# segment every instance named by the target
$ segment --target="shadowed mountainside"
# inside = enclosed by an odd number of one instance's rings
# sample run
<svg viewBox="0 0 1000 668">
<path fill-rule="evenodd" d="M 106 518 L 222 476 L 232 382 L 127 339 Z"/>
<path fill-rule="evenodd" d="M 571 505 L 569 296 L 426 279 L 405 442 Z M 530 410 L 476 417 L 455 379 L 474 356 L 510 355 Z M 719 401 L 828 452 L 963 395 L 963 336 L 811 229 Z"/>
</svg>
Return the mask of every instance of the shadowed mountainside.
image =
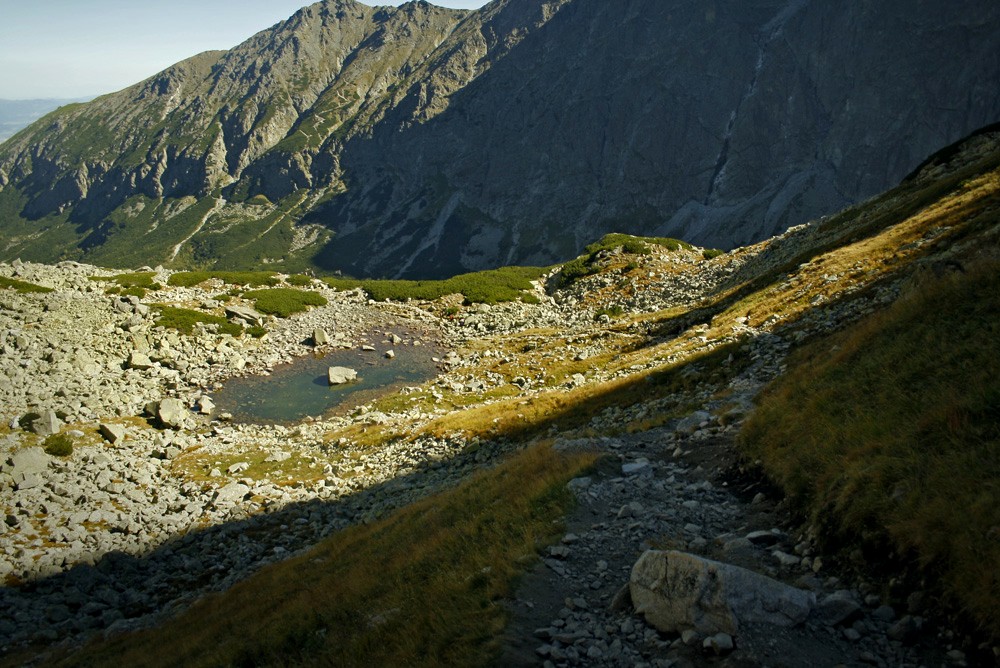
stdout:
<svg viewBox="0 0 1000 668">
<path fill-rule="evenodd" d="M 377 9 L 348 0 L 328 0 L 308 7 L 230 51 L 200 54 L 124 91 L 55 112 L 0 147 L 0 257 L 51 261 L 64 257 L 109 263 L 236 268 L 265 262 L 290 269 L 313 266 L 367 276 L 433 277 L 507 264 L 546 264 L 574 255 L 585 243 L 611 231 L 674 236 L 705 245 L 729 247 L 761 239 L 864 198 L 895 183 L 932 150 L 1000 117 L 1000 91 L 987 83 L 1000 76 L 1000 8 L 989 1 L 918 5 L 897 0 L 841 8 L 809 0 L 695 3 L 648 0 L 497 0 L 475 12 L 441 9 L 420 1 Z"/>
</svg>

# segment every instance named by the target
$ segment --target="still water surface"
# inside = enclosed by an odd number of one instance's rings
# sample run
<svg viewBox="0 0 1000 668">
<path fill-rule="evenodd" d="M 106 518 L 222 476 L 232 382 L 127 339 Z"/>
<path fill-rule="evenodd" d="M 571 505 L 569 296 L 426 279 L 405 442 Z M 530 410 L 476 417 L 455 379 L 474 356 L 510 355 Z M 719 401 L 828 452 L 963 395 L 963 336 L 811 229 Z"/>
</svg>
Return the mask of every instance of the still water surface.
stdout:
<svg viewBox="0 0 1000 668">
<path fill-rule="evenodd" d="M 326 413 L 359 405 L 384 394 L 397 391 L 403 386 L 421 384 L 438 374 L 437 364 L 431 358 L 440 356 L 440 348 L 428 345 L 417 346 L 401 345 L 392 347 L 396 355 L 395 359 L 387 359 L 384 354 L 389 346 L 378 346 L 378 351 L 338 350 L 322 355 L 303 357 L 289 364 L 275 367 L 269 376 L 251 376 L 231 378 L 213 397 L 218 409 L 232 414 L 235 422 L 292 424 L 308 416 L 319 417 Z M 342 386 L 328 386 L 327 371 L 330 366 L 343 366 L 358 370 L 358 380 Z"/>
</svg>

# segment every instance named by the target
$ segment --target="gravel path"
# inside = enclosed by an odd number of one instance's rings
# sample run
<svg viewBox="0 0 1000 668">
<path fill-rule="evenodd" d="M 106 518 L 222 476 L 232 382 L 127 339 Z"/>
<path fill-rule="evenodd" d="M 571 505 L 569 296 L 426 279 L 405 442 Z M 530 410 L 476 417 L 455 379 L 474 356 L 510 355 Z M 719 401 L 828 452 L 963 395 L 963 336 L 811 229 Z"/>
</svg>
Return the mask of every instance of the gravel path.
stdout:
<svg viewBox="0 0 1000 668">
<path fill-rule="evenodd" d="M 813 555 L 809 542 L 796 537 L 786 514 L 752 482 L 726 478 L 732 463 L 732 434 L 691 439 L 666 428 L 620 438 L 570 442 L 564 447 L 596 449 L 607 454 L 592 475 L 570 482 L 579 504 L 568 519 L 565 537 L 519 585 L 501 665 L 509 666 L 817 666 L 883 666 L 964 665 L 963 658 L 930 633 L 917 634 L 923 620 L 884 606 L 870 584 L 845 582 L 824 567 L 822 559 Z M 663 634 L 635 614 L 625 590 L 633 564 L 648 549 L 675 549 L 746 568 L 814 593 L 819 603 L 806 623 L 790 629 L 745 625 L 732 638 L 734 650 L 705 647 L 706 638 L 696 633 Z"/>
</svg>

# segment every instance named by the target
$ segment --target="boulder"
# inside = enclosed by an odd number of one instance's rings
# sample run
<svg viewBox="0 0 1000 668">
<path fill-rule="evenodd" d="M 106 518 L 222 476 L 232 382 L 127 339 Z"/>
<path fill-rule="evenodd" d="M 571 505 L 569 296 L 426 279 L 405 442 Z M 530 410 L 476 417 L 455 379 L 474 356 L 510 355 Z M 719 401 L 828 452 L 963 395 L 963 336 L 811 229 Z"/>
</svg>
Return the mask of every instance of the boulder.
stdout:
<svg viewBox="0 0 1000 668">
<path fill-rule="evenodd" d="M 630 579 L 631 596 L 637 612 L 643 614 L 648 622 L 662 632 L 673 633 L 692 628 L 705 636 L 721 633 L 736 634 L 742 624 L 769 624 L 786 628 L 804 622 L 815 605 L 815 595 L 793 587 L 746 569 L 681 552 L 651 550 L 644 553 L 633 567 Z"/>
<path fill-rule="evenodd" d="M 357 371 L 346 367 L 337 367 L 330 367 L 328 370 L 328 383 L 332 386 L 345 384 L 357 380 Z"/>
<path fill-rule="evenodd" d="M 252 490 L 247 485 L 235 482 L 226 485 L 218 490 L 214 502 L 217 506 L 231 504 L 240 502 L 244 500 L 246 496 Z"/>
<path fill-rule="evenodd" d="M 817 618 L 829 626 L 837 626 L 851 623 L 863 613 L 862 605 L 856 600 L 851 592 L 844 590 L 840 590 L 823 598 L 817 605 Z"/>
<path fill-rule="evenodd" d="M 394 351 L 390 349 L 386 351 L 384 355 L 386 359 L 394 359 L 396 355 Z"/>
<path fill-rule="evenodd" d="M 259 326 L 263 324 L 266 317 L 252 308 L 236 305 L 229 305 L 225 310 L 227 318 L 231 319 L 240 320 L 254 326 Z"/>
<path fill-rule="evenodd" d="M 153 362 L 146 353 L 136 351 L 131 352 L 127 361 L 127 365 L 130 369 L 143 370 L 149 369 L 153 366 Z"/>
<path fill-rule="evenodd" d="M 324 329 L 320 328 L 314 328 L 312 335 L 312 341 L 314 346 L 321 346 L 329 344 L 330 340 L 328 334 Z"/>
<path fill-rule="evenodd" d="M 101 423 L 99 427 L 100 434 L 111 444 L 116 444 L 123 440 L 126 434 L 126 428 L 122 425 L 111 423 Z"/>
<path fill-rule="evenodd" d="M 196 407 L 199 413 L 202 415 L 210 416 L 216 411 L 216 406 L 209 396 L 203 396 L 196 402 Z"/>
<path fill-rule="evenodd" d="M 181 400 L 176 398 L 168 398 L 160 401 L 156 404 L 155 416 L 163 426 L 178 429 L 182 427 L 184 420 L 187 415 L 187 408 Z"/>
<path fill-rule="evenodd" d="M 29 447 L 17 451 L 9 458 L 9 465 L 4 468 L 12 477 L 16 484 L 23 482 L 26 478 L 35 476 L 48 470 L 50 458 L 41 447 Z"/>
<path fill-rule="evenodd" d="M 30 421 L 27 427 L 29 431 L 43 437 L 55 434 L 59 432 L 62 425 L 62 422 L 53 410 L 44 410 L 40 412 L 38 417 Z"/>
</svg>

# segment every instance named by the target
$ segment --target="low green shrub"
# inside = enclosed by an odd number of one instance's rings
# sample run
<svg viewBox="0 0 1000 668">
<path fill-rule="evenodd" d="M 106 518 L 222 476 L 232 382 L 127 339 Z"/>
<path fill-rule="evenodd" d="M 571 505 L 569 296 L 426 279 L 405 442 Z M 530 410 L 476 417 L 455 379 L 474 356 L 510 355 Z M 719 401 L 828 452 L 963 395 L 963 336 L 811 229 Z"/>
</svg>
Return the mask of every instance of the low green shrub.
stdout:
<svg viewBox="0 0 1000 668">
<path fill-rule="evenodd" d="M 223 317 L 194 310 L 164 305 L 153 305 L 159 313 L 156 325 L 174 329 L 186 334 L 192 334 L 197 323 L 216 326 L 219 333 L 231 335 L 237 337 L 242 334 L 243 329 L 240 325 L 230 322 Z"/>
<path fill-rule="evenodd" d="M 133 294 L 133 292 L 128 292 L 129 289 L 139 288 L 143 289 L 143 297 L 146 290 L 157 290 L 163 287 L 153 280 L 154 272 L 135 272 L 116 275 L 107 277 L 103 276 L 90 276 L 89 280 L 97 282 L 106 282 L 115 284 L 123 290 L 125 294 Z"/>
<path fill-rule="evenodd" d="M 250 291 L 243 294 L 243 298 L 255 301 L 255 307 L 259 312 L 285 318 L 295 313 L 306 311 L 309 306 L 323 306 L 327 304 L 327 300 L 319 293 L 312 291 L 301 290 L 293 288 L 272 288 L 260 290 Z"/>
<path fill-rule="evenodd" d="M 171 275 L 168 281 L 169 285 L 179 287 L 191 287 L 211 279 L 218 279 L 229 285 L 241 285 L 253 287 L 274 286 L 280 282 L 274 271 L 259 271 L 255 272 L 245 271 L 190 271 L 188 272 L 179 272 Z"/>
<path fill-rule="evenodd" d="M 624 313 L 624 309 L 619 305 L 615 305 L 610 307 L 601 309 L 596 312 L 596 316 L 600 317 L 605 315 L 612 318 L 621 317 Z"/>
<path fill-rule="evenodd" d="M 27 282 L 5 277 L 0 277 L 0 289 L 4 288 L 13 289 L 18 292 L 23 294 L 32 293 L 49 293 L 53 291 L 52 289 Z"/>
<path fill-rule="evenodd" d="M 604 236 L 600 240 L 585 247 L 585 253 L 592 255 L 604 250 L 611 250 L 621 247 L 626 253 L 639 254 L 651 254 L 650 244 L 666 248 L 671 251 L 676 251 L 682 248 L 689 250 L 694 246 L 677 239 L 662 237 L 641 237 L 617 233 L 612 233 Z"/>
<path fill-rule="evenodd" d="M 51 456 L 66 457 L 71 455 L 73 451 L 73 439 L 67 434 L 60 433 L 48 436 L 43 442 L 44 451 Z"/>
<path fill-rule="evenodd" d="M 704 259 L 709 260 L 720 256 L 725 254 L 725 251 L 718 249 L 705 249 L 702 253 Z"/>
<path fill-rule="evenodd" d="M 450 294 L 463 294 L 466 304 L 486 303 L 492 304 L 522 300 L 533 304 L 531 292 L 533 287 L 531 281 L 541 277 L 547 270 L 539 267 L 506 267 L 499 269 L 463 274 L 448 279 L 421 281 L 332 278 L 325 279 L 326 283 L 336 290 L 346 290 L 361 288 L 375 301 L 405 301 L 410 299 L 431 301 Z"/>
<path fill-rule="evenodd" d="M 557 280 L 559 287 L 565 287 L 581 279 L 598 272 L 599 268 L 596 264 L 599 254 L 604 251 L 611 251 L 620 248 L 625 254 L 634 255 L 651 255 L 653 245 L 664 247 L 671 251 L 675 251 L 683 248 L 690 250 L 693 246 L 677 239 L 660 237 L 638 237 L 631 235 L 616 233 L 604 235 L 600 240 L 585 247 L 584 254 L 564 264 L 559 272 Z M 631 261 L 626 265 L 626 269 L 630 271 L 638 267 L 638 263 Z"/>
<path fill-rule="evenodd" d="M 301 274 L 294 274 L 288 276 L 285 280 L 287 284 L 297 287 L 304 287 L 312 285 L 314 279 L 309 276 Z"/>
</svg>

